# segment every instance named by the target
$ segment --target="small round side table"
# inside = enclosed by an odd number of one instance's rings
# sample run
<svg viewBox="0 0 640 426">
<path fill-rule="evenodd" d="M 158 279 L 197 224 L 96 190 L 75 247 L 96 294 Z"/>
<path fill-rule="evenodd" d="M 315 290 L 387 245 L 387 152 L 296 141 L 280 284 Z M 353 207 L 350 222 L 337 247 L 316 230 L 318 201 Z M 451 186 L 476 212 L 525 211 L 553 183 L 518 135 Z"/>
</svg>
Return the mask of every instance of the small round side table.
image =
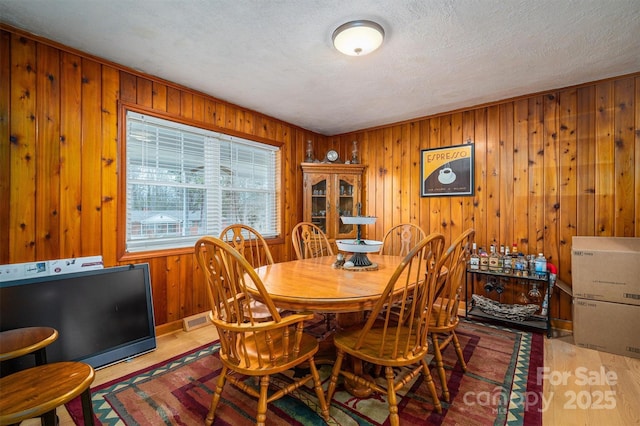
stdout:
<svg viewBox="0 0 640 426">
<path fill-rule="evenodd" d="M 24 327 L 0 332 L 0 362 L 15 358 L 32 353 L 35 355 L 36 365 L 41 365 L 46 364 L 46 347 L 57 339 L 58 335 L 58 331 L 50 327 Z"/>
<path fill-rule="evenodd" d="M 37 366 L 0 378 L 0 387 L 2 394 L 0 401 L 0 426 L 17 424 L 26 419 L 42 416 L 42 424 L 46 426 L 55 426 L 57 422 L 55 408 L 66 403 L 80 395 L 83 409 L 84 425 L 94 425 L 94 416 L 91 401 L 90 386 L 96 374 L 90 365 L 80 362 L 58 362 Z"/>
</svg>

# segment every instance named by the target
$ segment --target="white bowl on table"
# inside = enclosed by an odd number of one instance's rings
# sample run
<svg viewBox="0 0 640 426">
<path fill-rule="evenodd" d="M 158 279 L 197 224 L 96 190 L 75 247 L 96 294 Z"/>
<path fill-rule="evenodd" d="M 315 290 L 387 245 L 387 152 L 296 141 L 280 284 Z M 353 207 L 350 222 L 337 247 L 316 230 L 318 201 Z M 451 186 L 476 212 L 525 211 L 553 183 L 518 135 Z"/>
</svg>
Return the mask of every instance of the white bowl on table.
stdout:
<svg viewBox="0 0 640 426">
<path fill-rule="evenodd" d="M 336 244 L 339 250 L 341 251 L 353 253 L 374 253 L 379 251 L 382 245 L 382 241 L 370 240 L 366 240 L 347 239 L 343 240 L 336 240 Z M 361 244 L 362 241 L 365 244 Z"/>
<path fill-rule="evenodd" d="M 372 216 L 341 216 L 341 221 L 342 219 L 343 224 L 354 224 L 358 225 L 367 224 L 374 224 L 377 218 L 378 217 Z"/>
</svg>

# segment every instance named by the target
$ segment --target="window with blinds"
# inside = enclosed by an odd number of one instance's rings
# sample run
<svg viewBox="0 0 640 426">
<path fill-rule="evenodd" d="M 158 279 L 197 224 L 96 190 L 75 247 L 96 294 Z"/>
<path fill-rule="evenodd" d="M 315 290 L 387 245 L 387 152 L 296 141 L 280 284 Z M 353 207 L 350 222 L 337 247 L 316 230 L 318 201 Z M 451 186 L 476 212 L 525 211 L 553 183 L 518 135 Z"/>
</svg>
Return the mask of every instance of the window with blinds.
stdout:
<svg viewBox="0 0 640 426">
<path fill-rule="evenodd" d="M 126 121 L 126 251 L 132 252 L 191 246 L 200 237 L 206 235 L 218 236 L 223 229 L 230 224 L 241 223 L 255 228 L 266 238 L 279 235 L 279 198 L 280 153 L 277 147 L 177 123 L 128 110 Z"/>
</svg>

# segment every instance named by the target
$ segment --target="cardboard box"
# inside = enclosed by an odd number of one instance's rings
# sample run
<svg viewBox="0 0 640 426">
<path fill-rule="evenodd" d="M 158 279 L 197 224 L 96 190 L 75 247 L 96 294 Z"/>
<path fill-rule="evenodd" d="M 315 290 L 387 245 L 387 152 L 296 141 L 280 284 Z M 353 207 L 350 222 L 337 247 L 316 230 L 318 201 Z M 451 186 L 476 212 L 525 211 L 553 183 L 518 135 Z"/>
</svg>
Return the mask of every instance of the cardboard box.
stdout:
<svg viewBox="0 0 640 426">
<path fill-rule="evenodd" d="M 47 261 L 34 262 L 0 265 L 0 282 L 18 280 L 53 275 L 78 272 L 97 269 L 101 269 L 104 267 L 103 263 L 102 256 L 90 256 L 86 257 L 63 259 Z"/>
<path fill-rule="evenodd" d="M 640 321 L 640 306 L 631 305 L 602 301 L 573 298 L 573 330 L 574 342 L 578 346 L 635 358 L 640 358 L 640 334 L 637 328 Z"/>
<path fill-rule="evenodd" d="M 640 238 L 622 237 L 593 237 L 575 236 L 572 241 L 572 284 L 573 296 L 577 298 L 640 305 Z"/>
<path fill-rule="evenodd" d="M 41 261 L 39 262 L 31 262 L 14 264 L 0 265 L 0 282 L 2 282 L 32 278 L 50 275 L 49 261 Z"/>
<path fill-rule="evenodd" d="M 54 275 L 79 272 L 97 269 L 103 269 L 103 263 L 102 256 L 90 256 L 88 257 L 72 258 L 55 260 L 49 261 L 50 273 Z"/>
</svg>

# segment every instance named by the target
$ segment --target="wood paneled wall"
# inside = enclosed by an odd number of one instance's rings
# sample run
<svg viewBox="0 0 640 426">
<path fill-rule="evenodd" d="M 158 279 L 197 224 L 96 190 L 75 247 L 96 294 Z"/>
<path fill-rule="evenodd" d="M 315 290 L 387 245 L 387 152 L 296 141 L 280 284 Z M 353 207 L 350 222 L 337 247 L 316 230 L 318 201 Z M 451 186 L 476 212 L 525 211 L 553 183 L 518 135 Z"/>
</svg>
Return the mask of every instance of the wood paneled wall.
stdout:
<svg viewBox="0 0 640 426">
<path fill-rule="evenodd" d="M 207 310 L 209 305 L 191 249 L 119 260 L 117 253 L 119 183 L 118 156 L 122 147 L 119 140 L 118 111 L 120 101 L 189 120 L 203 126 L 282 146 L 283 188 L 283 236 L 271 245 L 275 260 L 284 260 L 293 257 L 289 232 L 302 216 L 300 163 L 303 159 L 307 139 L 317 140 L 322 136 L 258 113 L 87 55 L 8 27 L 0 27 L 0 218 L 0 264 L 96 255 L 103 255 L 105 266 L 149 262 L 151 270 L 156 324 L 161 325 Z"/>
<path fill-rule="evenodd" d="M 352 139 L 359 141 L 363 163 L 369 165 L 365 182 L 366 213 L 380 218 L 368 230 L 368 238 L 381 239 L 386 229 L 401 222 L 413 222 L 428 232 L 442 232 L 450 241 L 468 227 L 475 227 L 477 244 L 486 248 L 494 241 L 510 245 L 514 241 L 524 253 L 544 252 L 550 262 L 559 267 L 559 279 L 571 284 L 571 242 L 573 236 L 605 236 L 640 237 L 640 74 L 519 98 L 485 106 L 333 137 L 327 143 L 342 147 L 344 156 L 350 148 Z M 420 153 L 422 149 L 462 144 L 469 140 L 475 143 L 475 196 L 420 198 Z M 557 291 L 561 296 L 553 301 L 551 313 L 554 318 L 571 319 L 571 299 L 565 294 Z"/>
<path fill-rule="evenodd" d="M 322 157 L 328 148 L 336 148 L 343 158 L 351 158 L 352 141 L 357 139 L 361 163 L 366 164 L 364 212 L 380 219 L 368 229 L 368 238 L 381 239 L 386 229 L 400 222 L 414 222 L 429 232 L 443 232 L 450 241 L 468 227 L 475 227 L 478 245 L 486 246 L 494 241 L 510 244 L 515 241 L 524 252 L 544 252 L 565 282 L 571 283 L 571 237 L 575 235 L 640 236 L 640 74 L 613 79 L 333 137 L 325 137 L 272 118 L 90 56 L 5 26 L 0 27 L 0 248 L 0 264 L 102 254 L 107 266 L 125 263 L 117 258 L 118 204 L 119 101 L 124 101 L 203 124 L 283 145 L 283 238 L 271 245 L 275 260 L 293 259 L 289 231 L 302 217 L 302 176 L 299 164 L 305 156 L 306 140 L 313 140 L 315 157 Z M 209 309 L 191 251 L 179 251 L 134 259 L 150 263 L 157 324 L 165 324 Z M 471 197 L 420 198 L 420 150 L 468 142 L 475 142 L 475 194 Z M 570 299 L 563 295 L 552 304 L 552 317 L 571 319 Z"/>
</svg>

